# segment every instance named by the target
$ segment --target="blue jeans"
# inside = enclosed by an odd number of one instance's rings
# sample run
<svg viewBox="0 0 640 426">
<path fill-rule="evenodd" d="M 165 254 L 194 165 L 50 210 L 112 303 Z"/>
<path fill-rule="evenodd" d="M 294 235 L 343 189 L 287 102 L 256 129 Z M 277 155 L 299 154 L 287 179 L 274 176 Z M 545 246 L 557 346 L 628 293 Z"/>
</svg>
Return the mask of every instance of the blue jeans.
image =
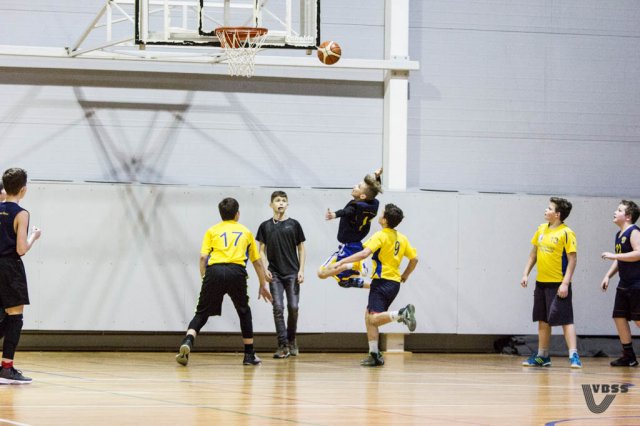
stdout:
<svg viewBox="0 0 640 426">
<path fill-rule="evenodd" d="M 279 346 L 284 346 L 295 340 L 296 336 L 300 287 L 297 281 L 297 274 L 282 276 L 277 274 L 272 271 L 273 279 L 269 284 L 271 293 L 273 297 L 273 314 Z M 286 292 L 288 317 L 286 326 L 285 324 L 284 315 L 284 295 Z"/>
</svg>

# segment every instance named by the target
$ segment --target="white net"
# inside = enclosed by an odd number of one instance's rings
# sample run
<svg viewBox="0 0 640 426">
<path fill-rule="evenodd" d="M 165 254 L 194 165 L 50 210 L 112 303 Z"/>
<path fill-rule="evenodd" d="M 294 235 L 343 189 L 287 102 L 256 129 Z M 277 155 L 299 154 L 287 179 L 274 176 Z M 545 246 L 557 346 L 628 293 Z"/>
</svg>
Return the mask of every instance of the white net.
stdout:
<svg viewBox="0 0 640 426">
<path fill-rule="evenodd" d="M 225 58 L 228 65 L 229 75 L 234 76 L 239 76 L 250 77 L 254 75 L 255 67 L 255 55 L 261 48 L 264 42 L 268 32 L 266 28 L 238 27 L 222 27 L 215 30 L 225 54 Z"/>
</svg>

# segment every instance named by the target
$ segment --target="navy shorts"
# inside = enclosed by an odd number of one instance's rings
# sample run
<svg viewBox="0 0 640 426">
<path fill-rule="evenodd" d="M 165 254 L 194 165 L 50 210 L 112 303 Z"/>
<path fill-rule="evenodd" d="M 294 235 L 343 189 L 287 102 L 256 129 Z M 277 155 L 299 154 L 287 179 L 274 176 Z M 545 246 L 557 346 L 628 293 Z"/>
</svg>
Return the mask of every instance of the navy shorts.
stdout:
<svg viewBox="0 0 640 426">
<path fill-rule="evenodd" d="M 542 321 L 546 322 L 551 326 L 556 326 L 573 324 L 572 291 L 572 287 L 570 284 L 567 297 L 561 298 L 557 296 L 558 289 L 561 283 L 542 283 L 536 282 L 536 287 L 534 291 L 533 322 Z"/>
<path fill-rule="evenodd" d="M 362 242 L 357 242 L 340 244 L 337 251 L 335 252 L 324 262 L 323 267 L 326 267 L 363 250 Z M 346 280 L 353 276 L 367 276 L 367 270 L 364 261 L 353 262 L 353 269 L 345 270 L 334 277 L 337 281 Z"/>
<path fill-rule="evenodd" d="M 4 309 L 17 306 L 29 304 L 29 299 L 25 269 L 22 260 L 17 257 L 4 257 L 0 258 L 0 308 Z"/>
<path fill-rule="evenodd" d="M 623 288 L 617 287 L 616 294 L 612 318 L 624 318 L 629 321 L 640 321 L 640 288 Z"/>
<path fill-rule="evenodd" d="M 380 313 L 388 311 L 391 304 L 394 300 L 398 293 L 401 285 L 399 282 L 383 279 L 374 279 L 371 283 L 369 294 L 367 309 L 369 313 Z"/>
<path fill-rule="evenodd" d="M 214 264 L 207 267 L 203 281 L 201 290 L 196 310 L 196 314 L 204 314 L 208 316 L 220 316 L 221 312 L 224 295 L 229 295 L 237 311 L 240 309 L 247 308 L 249 304 L 249 297 L 247 293 L 247 273 L 245 268 L 237 264 Z"/>
</svg>

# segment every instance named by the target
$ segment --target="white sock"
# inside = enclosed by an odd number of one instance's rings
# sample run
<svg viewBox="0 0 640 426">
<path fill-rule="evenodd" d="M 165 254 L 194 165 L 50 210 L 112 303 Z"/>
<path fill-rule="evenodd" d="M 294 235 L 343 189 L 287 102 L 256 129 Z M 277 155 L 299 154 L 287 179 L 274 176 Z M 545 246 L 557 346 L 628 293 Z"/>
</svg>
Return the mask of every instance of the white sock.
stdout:
<svg viewBox="0 0 640 426">
<path fill-rule="evenodd" d="M 538 356 L 543 357 L 548 357 L 549 355 L 549 350 L 545 348 L 539 348 L 537 354 Z"/>
<path fill-rule="evenodd" d="M 369 341 L 369 352 L 372 353 L 377 353 L 379 352 L 378 345 L 378 341 L 376 340 L 374 341 Z"/>
<path fill-rule="evenodd" d="M 575 353 L 577 356 L 577 349 L 569 349 L 569 358 L 571 358 Z"/>
<path fill-rule="evenodd" d="M 400 315 L 399 316 L 399 311 L 388 311 L 389 316 L 392 321 L 396 321 L 399 319 Z"/>
</svg>

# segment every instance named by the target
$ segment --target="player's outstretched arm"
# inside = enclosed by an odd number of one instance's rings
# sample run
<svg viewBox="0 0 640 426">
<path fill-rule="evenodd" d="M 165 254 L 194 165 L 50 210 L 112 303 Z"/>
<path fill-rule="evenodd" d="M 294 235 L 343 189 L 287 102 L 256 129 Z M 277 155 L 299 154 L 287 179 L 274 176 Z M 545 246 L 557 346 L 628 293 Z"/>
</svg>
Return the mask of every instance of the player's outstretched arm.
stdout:
<svg viewBox="0 0 640 426">
<path fill-rule="evenodd" d="M 363 260 L 372 255 L 373 253 L 370 248 L 366 247 L 365 248 L 356 253 L 355 253 L 348 257 L 346 257 L 335 263 L 335 265 L 340 267 L 345 266 L 349 263 L 360 262 L 358 261 Z M 345 269 L 350 269 L 349 267 Z"/>
<path fill-rule="evenodd" d="M 336 214 L 333 212 L 332 212 L 330 208 L 327 208 L 327 210 L 325 214 L 325 219 L 327 220 L 331 220 L 336 218 Z"/>
</svg>

